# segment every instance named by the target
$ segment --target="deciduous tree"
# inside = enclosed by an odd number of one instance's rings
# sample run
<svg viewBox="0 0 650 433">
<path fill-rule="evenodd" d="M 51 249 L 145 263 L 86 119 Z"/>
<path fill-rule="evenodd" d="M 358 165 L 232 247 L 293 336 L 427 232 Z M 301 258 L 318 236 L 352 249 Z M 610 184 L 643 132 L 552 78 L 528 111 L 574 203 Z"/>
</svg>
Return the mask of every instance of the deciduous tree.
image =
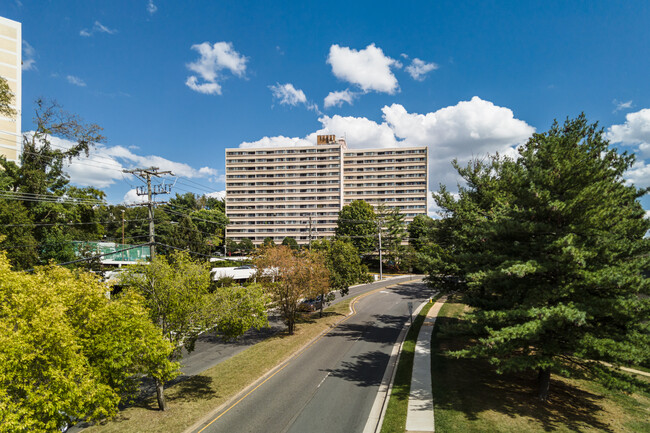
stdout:
<svg viewBox="0 0 650 433">
<path fill-rule="evenodd" d="M 142 299 L 135 295 L 111 300 L 106 297 L 107 287 L 92 274 L 55 267 L 37 268 L 33 274 L 11 271 L 4 253 L 0 254 L 0 431 L 32 431 L 55 432 L 79 419 L 98 420 L 114 415 L 120 403 L 127 401 L 137 388 L 138 374 L 148 374 L 160 380 L 169 380 L 177 373 L 178 365 L 167 360 L 172 348 L 150 321 Z"/>
<path fill-rule="evenodd" d="M 362 254 L 377 250 L 377 231 L 376 216 L 372 206 L 363 200 L 356 200 L 345 206 L 340 212 L 337 222 L 336 237 L 344 239 L 349 239 L 358 251 Z"/>
<path fill-rule="evenodd" d="M 263 281 L 273 301 L 277 303 L 287 326 L 289 334 L 294 334 L 296 317 L 301 299 L 315 297 L 319 294 L 329 290 L 328 274 L 321 257 L 315 253 L 303 252 L 295 252 L 286 246 L 266 247 L 255 261 L 259 274 L 258 279 Z"/>
<path fill-rule="evenodd" d="M 171 252 L 168 256 L 157 255 L 150 264 L 140 264 L 129 269 L 122 277 L 122 284 L 127 287 L 126 291 L 132 290 L 144 297 L 152 322 L 158 326 L 164 338 L 171 343 L 174 348 L 169 358 L 174 361 L 181 357 L 182 346 L 189 352 L 193 351 L 196 340 L 201 332 L 214 329 L 225 337 L 232 338 L 244 332 L 252 326 L 262 326 L 266 323 L 265 298 L 258 287 L 249 288 L 233 287 L 218 288 L 215 292 L 210 292 L 210 270 L 207 263 L 193 260 L 187 252 Z M 164 380 L 156 380 L 158 405 L 161 410 L 167 410 L 164 395 Z"/>
</svg>

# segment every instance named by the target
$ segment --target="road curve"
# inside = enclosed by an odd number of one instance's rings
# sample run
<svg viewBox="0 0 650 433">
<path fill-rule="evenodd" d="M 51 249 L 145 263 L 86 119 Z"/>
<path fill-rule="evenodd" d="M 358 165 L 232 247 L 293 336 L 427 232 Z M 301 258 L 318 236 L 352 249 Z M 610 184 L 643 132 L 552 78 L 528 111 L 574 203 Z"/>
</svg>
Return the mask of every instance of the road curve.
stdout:
<svg viewBox="0 0 650 433">
<path fill-rule="evenodd" d="M 355 313 L 313 343 L 279 369 L 246 396 L 223 408 L 192 431 L 197 432 L 275 432 L 346 433 L 359 432 L 363 430 L 389 359 L 392 347 L 409 316 L 408 300 L 416 305 L 429 297 L 431 292 L 422 282 L 410 282 L 387 288 L 375 289 L 353 303 Z"/>
<path fill-rule="evenodd" d="M 207 333 L 200 336 L 195 345 L 195 350 L 188 354 L 184 349 L 181 364 L 181 370 L 184 377 L 198 374 L 226 360 L 240 352 L 286 328 L 280 317 L 269 317 L 269 327 L 261 330 L 251 330 L 233 342 L 225 342 L 211 333 Z M 354 297 L 381 287 L 385 287 L 400 282 L 408 281 L 415 278 L 421 278 L 421 276 L 405 275 L 407 276 L 399 276 L 368 284 L 360 285 L 350 288 L 349 294 L 343 297 L 336 291 L 336 297 L 332 304 Z"/>
</svg>

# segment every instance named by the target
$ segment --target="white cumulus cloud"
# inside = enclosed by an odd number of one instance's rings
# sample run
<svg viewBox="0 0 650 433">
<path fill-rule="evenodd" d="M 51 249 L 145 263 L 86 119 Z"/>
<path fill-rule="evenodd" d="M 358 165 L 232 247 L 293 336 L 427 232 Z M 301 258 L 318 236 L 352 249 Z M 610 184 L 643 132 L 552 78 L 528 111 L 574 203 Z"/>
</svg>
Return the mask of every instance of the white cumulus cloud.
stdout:
<svg viewBox="0 0 650 433">
<path fill-rule="evenodd" d="M 325 97 L 324 102 L 324 106 L 326 109 L 335 106 L 341 107 L 343 103 L 347 103 L 352 105 L 354 99 L 357 95 L 356 93 L 346 89 L 347 90 L 331 92 Z"/>
<path fill-rule="evenodd" d="M 438 69 L 438 65 L 434 63 L 429 63 L 417 58 L 414 58 L 409 66 L 404 69 L 410 74 L 412 78 L 418 81 L 423 81 L 426 75 L 433 70 Z"/>
<path fill-rule="evenodd" d="M 197 169 L 185 163 L 173 161 L 158 155 L 145 155 L 137 154 L 125 146 L 110 146 L 99 144 L 90 149 L 88 157 L 83 154 L 79 157 L 73 158 L 71 162 L 65 162 L 65 171 L 69 174 L 71 183 L 81 186 L 92 186 L 98 188 L 105 188 L 132 176 L 124 173 L 123 169 L 130 169 L 154 166 L 159 167 L 161 171 L 172 171 L 174 175 L 188 178 L 205 179 L 210 181 L 223 182 L 223 178 L 215 168 L 205 166 Z M 63 150 L 69 149 L 74 143 L 68 140 L 50 136 L 48 138 L 53 148 Z M 33 133 L 28 131 L 27 135 Z"/>
<path fill-rule="evenodd" d="M 240 143 L 239 148 L 261 148 L 284 147 L 295 147 L 315 145 L 315 140 L 310 141 L 308 138 L 288 137 L 282 136 L 266 137 L 266 136 L 256 141 Z"/>
<path fill-rule="evenodd" d="M 345 137 L 349 148 L 375 148 L 428 146 L 429 154 L 430 190 L 437 190 L 439 184 L 443 183 L 454 189 L 459 180 L 451 164 L 452 159 L 458 159 L 461 165 L 473 158 L 480 157 L 497 152 L 508 155 L 515 155 L 517 146 L 523 143 L 531 136 L 535 129 L 524 121 L 515 118 L 510 108 L 498 106 L 489 101 L 475 97 L 468 101 L 461 101 L 457 104 L 424 114 L 410 113 L 399 103 L 382 108 L 383 122 L 378 122 L 364 117 L 342 116 L 323 116 L 319 118 L 322 128 L 303 137 L 265 137 L 258 141 L 241 143 L 239 147 L 271 147 L 315 145 L 317 134 L 333 134 L 339 137 Z"/>
<path fill-rule="evenodd" d="M 606 138 L 612 142 L 621 144 L 630 147 L 643 158 L 650 158 L 650 109 L 646 108 L 635 112 L 626 114 L 626 119 L 625 123 L 612 125 L 607 129 Z M 650 165 L 643 161 L 638 161 L 625 173 L 625 178 L 636 186 L 641 188 L 650 186 Z"/>
<path fill-rule="evenodd" d="M 158 9 L 153 0 L 149 0 L 147 4 L 147 12 L 150 14 L 154 14 L 157 10 Z"/>
<path fill-rule="evenodd" d="M 220 190 L 222 191 L 218 191 L 206 194 L 206 196 L 211 197 L 217 198 L 222 200 L 224 199 L 226 195 L 226 191 L 224 190 Z"/>
<path fill-rule="evenodd" d="M 368 45 L 365 49 L 359 50 L 352 49 L 348 47 L 343 47 L 336 44 L 331 46 L 327 62 L 331 65 L 333 74 L 338 78 L 358 86 L 363 92 L 374 91 L 395 94 L 399 89 L 398 81 L 390 68 L 394 67 L 401 67 L 400 62 L 385 55 L 381 49 L 372 44 Z"/>
<path fill-rule="evenodd" d="M 309 109 L 318 112 L 318 107 L 316 104 L 308 102 L 305 94 L 301 89 L 297 89 L 290 83 L 282 84 L 276 83 L 276 85 L 269 86 L 275 100 L 278 100 L 281 105 L 285 105 L 296 106 L 300 104 L 304 105 Z"/>
<path fill-rule="evenodd" d="M 122 200 L 123 203 L 128 204 L 144 203 L 148 200 L 146 195 L 138 195 L 137 190 L 135 189 L 130 189 L 124 196 Z"/>
<path fill-rule="evenodd" d="M 615 143 L 620 143 L 627 145 L 638 146 L 639 150 L 646 156 L 650 154 L 650 109 L 646 108 L 636 112 L 626 114 L 626 119 L 625 123 L 612 126 L 608 128 L 606 136 L 609 140 Z"/>
<path fill-rule="evenodd" d="M 189 70 L 198 74 L 189 76 L 186 81 L 186 85 L 195 91 L 206 94 L 221 94 L 221 85 L 219 82 L 225 78 L 223 71 L 229 71 L 234 75 L 241 78 L 245 76 L 248 58 L 234 50 L 232 43 L 228 42 L 219 42 L 212 44 L 205 42 L 204 43 L 192 45 L 191 48 L 199 53 L 200 58 L 194 62 L 190 63 L 186 65 Z"/>
</svg>

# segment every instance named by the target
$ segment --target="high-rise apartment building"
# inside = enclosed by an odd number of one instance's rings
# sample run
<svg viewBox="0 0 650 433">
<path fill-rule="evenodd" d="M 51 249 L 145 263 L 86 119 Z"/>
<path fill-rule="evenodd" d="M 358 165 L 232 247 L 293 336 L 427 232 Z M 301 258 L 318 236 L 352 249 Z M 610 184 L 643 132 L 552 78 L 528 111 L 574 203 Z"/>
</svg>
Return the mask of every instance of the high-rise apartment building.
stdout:
<svg viewBox="0 0 650 433">
<path fill-rule="evenodd" d="M 21 72 L 22 56 L 21 48 L 22 40 L 20 23 L 1 17 L 0 18 L 0 76 L 6 80 L 10 89 L 14 96 L 14 108 L 17 114 L 12 118 L 0 115 L 0 156 L 4 156 L 9 160 L 18 162 L 22 146 L 21 125 L 21 118 L 20 114 L 21 106 L 21 98 L 22 76 Z"/>
<path fill-rule="evenodd" d="M 315 146 L 266 148 L 248 148 L 226 149 L 226 213 L 231 221 L 226 233 L 227 238 L 237 241 L 248 238 L 258 245 L 269 236 L 277 243 L 290 236 L 302 244 L 316 239 L 333 236 L 339 212 L 345 204 L 361 199 L 375 206 L 384 203 L 388 208 L 399 207 L 408 223 L 418 214 L 427 214 L 428 147 L 361 149 L 348 149 L 345 141 L 332 135 L 319 135 Z"/>
</svg>

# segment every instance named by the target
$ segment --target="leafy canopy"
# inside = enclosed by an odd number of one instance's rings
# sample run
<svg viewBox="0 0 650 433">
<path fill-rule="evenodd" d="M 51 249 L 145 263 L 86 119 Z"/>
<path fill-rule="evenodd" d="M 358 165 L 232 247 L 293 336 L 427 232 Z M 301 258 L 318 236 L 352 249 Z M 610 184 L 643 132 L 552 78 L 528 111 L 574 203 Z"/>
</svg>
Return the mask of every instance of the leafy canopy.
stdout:
<svg viewBox="0 0 650 433">
<path fill-rule="evenodd" d="M 538 370 L 540 379 L 540 399 L 547 399 L 550 372 L 594 376 L 609 385 L 627 389 L 638 383 L 599 362 L 605 361 L 614 365 L 641 364 L 648 361 L 650 344 L 649 321 L 650 313 L 649 280 L 642 275 L 649 269 L 650 241 L 644 237 L 650 226 L 637 199 L 646 192 L 626 183 L 622 175 L 634 163 L 634 156 L 611 149 L 601 130 L 582 115 L 561 125 L 555 123 L 548 132 L 534 135 L 520 150 L 516 160 L 494 156 L 485 161 L 473 161 L 465 167 L 455 166 L 467 183 L 456 199 L 443 187 L 435 198 L 446 214 L 441 224 L 440 246 L 429 253 L 430 279 L 461 290 L 466 302 L 475 310 L 470 314 L 479 343 L 455 354 L 462 356 L 486 357 L 501 370 Z"/>
<path fill-rule="evenodd" d="M 81 418 L 97 420 L 113 416 L 117 411 L 119 404 L 127 401 L 137 391 L 138 375 L 145 374 L 167 381 L 177 374 L 178 365 L 167 360 L 172 348 L 150 321 L 140 296 L 127 296 L 112 300 L 106 297 L 107 287 L 92 274 L 55 267 L 37 268 L 33 274 L 11 271 L 5 253 L 0 253 L 0 418 L 3 431 L 30 431 L 55 432 Z"/>
<path fill-rule="evenodd" d="M 376 221 L 377 217 L 372 206 L 363 200 L 356 200 L 345 206 L 340 212 L 337 220 L 336 237 L 350 240 L 357 250 L 361 253 L 367 253 L 376 250 L 377 246 L 377 225 Z"/>
</svg>

